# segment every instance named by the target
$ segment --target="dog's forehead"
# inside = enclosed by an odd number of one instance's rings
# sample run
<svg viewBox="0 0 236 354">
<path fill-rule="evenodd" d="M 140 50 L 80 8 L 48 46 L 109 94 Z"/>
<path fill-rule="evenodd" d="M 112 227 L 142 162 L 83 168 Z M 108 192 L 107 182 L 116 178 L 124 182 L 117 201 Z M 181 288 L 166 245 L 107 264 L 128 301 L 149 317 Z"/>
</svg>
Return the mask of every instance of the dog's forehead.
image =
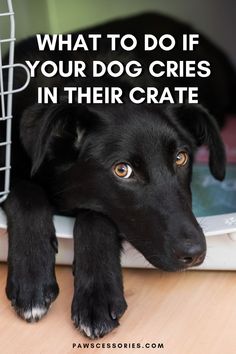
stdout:
<svg viewBox="0 0 236 354">
<path fill-rule="evenodd" d="M 137 146 L 145 148 L 146 147 L 150 148 L 153 147 L 155 151 L 160 146 L 166 146 L 178 144 L 180 141 L 189 140 L 187 136 L 173 118 L 168 116 L 164 109 L 155 110 L 144 107 L 123 106 L 121 109 L 117 108 L 106 113 L 108 117 L 106 130 L 104 132 L 104 138 L 109 140 L 111 139 L 122 147 L 122 145 L 127 148 L 127 145 L 137 147 Z"/>
<path fill-rule="evenodd" d="M 154 110 L 142 107 L 130 107 L 126 106 L 121 108 L 115 107 L 102 112 L 105 123 L 105 129 L 100 130 L 97 142 L 96 150 L 101 152 L 101 158 L 107 160 L 120 160 L 125 159 L 129 160 L 133 157 L 143 160 L 158 159 L 163 156 L 174 151 L 179 147 L 185 145 L 189 145 L 188 135 L 163 111 L 159 110 Z"/>
</svg>

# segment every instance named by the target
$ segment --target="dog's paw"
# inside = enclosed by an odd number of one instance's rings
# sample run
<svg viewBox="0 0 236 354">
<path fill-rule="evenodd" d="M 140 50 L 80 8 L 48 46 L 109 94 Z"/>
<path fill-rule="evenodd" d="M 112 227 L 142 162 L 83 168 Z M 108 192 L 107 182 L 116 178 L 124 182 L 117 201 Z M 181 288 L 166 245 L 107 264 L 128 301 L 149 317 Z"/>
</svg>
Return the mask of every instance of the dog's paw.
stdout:
<svg viewBox="0 0 236 354">
<path fill-rule="evenodd" d="M 30 323 L 37 322 L 47 313 L 48 309 L 48 307 L 44 305 L 40 304 L 33 306 L 29 305 L 31 306 L 27 308 L 27 306 L 22 308 L 15 306 L 14 307 L 18 315 L 23 319 Z"/>
<path fill-rule="evenodd" d="M 127 305 L 123 295 L 115 296 L 110 294 L 110 292 L 106 293 L 98 290 L 91 293 L 84 292 L 83 289 L 81 289 L 75 293 L 72 304 L 72 319 L 76 328 L 80 330 L 82 334 L 92 339 L 99 338 L 110 332 L 119 325 L 119 319 L 123 314 L 127 307 Z"/>
<path fill-rule="evenodd" d="M 6 291 L 7 296 L 15 310 L 18 315 L 23 319 L 31 323 L 39 321 L 47 312 L 51 304 L 56 298 L 59 292 L 59 289 L 56 281 L 53 275 L 51 279 L 43 280 L 43 276 L 41 276 L 40 280 L 25 277 L 23 278 L 17 278 L 13 276 L 8 276 Z"/>
</svg>

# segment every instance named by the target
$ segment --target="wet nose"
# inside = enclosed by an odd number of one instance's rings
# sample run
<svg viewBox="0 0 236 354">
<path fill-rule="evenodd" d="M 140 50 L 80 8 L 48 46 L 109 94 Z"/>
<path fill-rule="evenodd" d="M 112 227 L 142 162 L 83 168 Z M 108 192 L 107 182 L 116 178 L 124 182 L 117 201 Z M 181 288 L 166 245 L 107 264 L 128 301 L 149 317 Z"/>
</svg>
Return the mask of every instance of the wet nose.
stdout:
<svg viewBox="0 0 236 354">
<path fill-rule="evenodd" d="M 179 262 L 181 262 L 183 266 L 191 267 L 192 266 L 196 266 L 202 263 L 205 257 L 206 253 L 206 251 L 202 249 L 199 245 L 192 245 L 187 248 L 189 249 L 181 250 L 175 250 L 174 252 Z"/>
</svg>

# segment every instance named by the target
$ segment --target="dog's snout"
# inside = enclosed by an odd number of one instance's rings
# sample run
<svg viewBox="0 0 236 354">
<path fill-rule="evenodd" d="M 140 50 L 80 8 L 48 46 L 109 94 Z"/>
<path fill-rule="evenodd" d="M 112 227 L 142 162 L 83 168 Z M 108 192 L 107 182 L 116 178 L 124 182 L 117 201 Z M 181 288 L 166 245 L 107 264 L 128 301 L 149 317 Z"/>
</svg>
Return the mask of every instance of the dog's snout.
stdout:
<svg viewBox="0 0 236 354">
<path fill-rule="evenodd" d="M 180 251 L 179 249 L 178 251 L 176 250 L 174 251 L 175 255 L 180 263 L 182 263 L 183 266 L 188 267 L 200 265 L 204 260 L 206 253 L 199 245 L 191 245 L 193 246 L 189 246 L 187 249 Z"/>
</svg>

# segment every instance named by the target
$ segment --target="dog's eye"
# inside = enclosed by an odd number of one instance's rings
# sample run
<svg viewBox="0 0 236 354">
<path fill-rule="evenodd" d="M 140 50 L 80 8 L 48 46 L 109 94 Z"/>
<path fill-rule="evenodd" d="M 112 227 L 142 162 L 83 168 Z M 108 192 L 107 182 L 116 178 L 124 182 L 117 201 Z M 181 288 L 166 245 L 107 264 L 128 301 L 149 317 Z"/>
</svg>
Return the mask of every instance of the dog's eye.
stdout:
<svg viewBox="0 0 236 354">
<path fill-rule="evenodd" d="M 189 157 L 189 156 L 187 152 L 183 151 L 179 152 L 176 156 L 176 165 L 180 167 L 186 165 L 187 161 L 188 163 Z"/>
<path fill-rule="evenodd" d="M 126 163 L 118 163 L 113 167 L 113 171 L 115 175 L 121 178 L 128 178 L 132 175 L 133 171 L 130 165 Z"/>
</svg>

